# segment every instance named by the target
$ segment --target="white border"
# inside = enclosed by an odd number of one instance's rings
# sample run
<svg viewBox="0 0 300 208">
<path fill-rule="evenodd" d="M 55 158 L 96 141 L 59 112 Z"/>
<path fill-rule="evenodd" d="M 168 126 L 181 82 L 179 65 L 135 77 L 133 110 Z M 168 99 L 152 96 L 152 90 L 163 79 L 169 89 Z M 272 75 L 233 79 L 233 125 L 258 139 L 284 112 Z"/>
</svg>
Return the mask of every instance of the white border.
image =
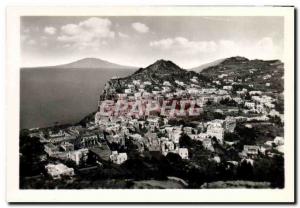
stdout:
<svg viewBox="0 0 300 208">
<path fill-rule="evenodd" d="M 294 200 L 294 8 L 290 7 L 189 7 L 172 7 L 168 6 L 162 7 L 147 6 L 143 7 L 122 7 L 11 7 L 7 9 L 7 39 L 6 104 L 7 111 L 6 130 L 7 152 L 7 201 L 10 202 L 293 202 Z M 285 81 L 285 166 L 286 185 L 284 189 L 258 189 L 254 190 L 246 189 L 215 189 L 193 190 L 109 190 L 105 189 L 93 190 L 19 190 L 19 154 L 18 147 L 19 119 L 19 79 L 20 57 L 20 17 L 25 15 L 32 16 L 41 16 L 45 15 L 52 16 L 127 16 L 220 16 L 284 16 L 284 45 Z"/>
</svg>

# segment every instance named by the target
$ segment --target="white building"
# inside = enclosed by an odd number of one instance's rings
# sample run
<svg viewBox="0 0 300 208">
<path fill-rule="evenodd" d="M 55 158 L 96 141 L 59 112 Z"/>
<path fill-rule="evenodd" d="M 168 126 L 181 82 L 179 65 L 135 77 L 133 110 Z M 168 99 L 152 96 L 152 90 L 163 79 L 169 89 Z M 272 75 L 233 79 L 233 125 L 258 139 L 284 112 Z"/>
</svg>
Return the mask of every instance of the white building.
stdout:
<svg viewBox="0 0 300 208">
<path fill-rule="evenodd" d="M 224 134 L 223 122 L 225 121 L 221 120 L 215 119 L 217 120 L 212 121 L 208 123 L 207 132 L 208 135 L 212 137 L 216 137 L 218 141 L 222 144 L 223 144 Z"/>
<path fill-rule="evenodd" d="M 236 126 L 236 119 L 233 117 L 227 116 L 225 119 L 225 130 L 228 132 L 232 132 L 230 133 L 234 132 L 234 130 Z"/>
<path fill-rule="evenodd" d="M 132 91 L 131 89 L 126 89 L 124 90 L 125 94 L 129 94 L 133 92 Z"/>
<path fill-rule="evenodd" d="M 251 155 L 257 155 L 259 152 L 259 147 L 254 145 L 244 145 L 244 150 L 243 150 L 248 156 Z"/>
<path fill-rule="evenodd" d="M 110 155 L 110 159 L 113 163 L 117 164 L 121 164 L 125 162 L 128 158 L 127 153 L 119 153 L 116 151 L 112 151 L 112 154 Z"/>
<path fill-rule="evenodd" d="M 188 149 L 186 148 L 179 148 L 178 151 L 179 156 L 183 159 L 188 159 L 188 154 L 189 156 L 188 152 Z"/>
<path fill-rule="evenodd" d="M 232 90 L 233 88 L 233 87 L 229 85 L 230 86 L 223 86 L 223 89 L 226 90 Z"/>
<path fill-rule="evenodd" d="M 282 137 L 277 136 L 276 138 L 275 136 L 274 143 L 277 145 L 284 145 L 284 138 Z"/>
<path fill-rule="evenodd" d="M 49 175 L 54 179 L 60 179 L 62 175 L 63 176 L 73 176 L 74 174 L 74 169 L 72 168 L 70 168 L 65 165 L 61 163 L 57 164 L 49 164 L 45 166 L 46 169 Z"/>
<path fill-rule="evenodd" d="M 253 102 L 245 102 L 244 106 L 250 109 L 254 109 L 255 107 L 255 103 Z"/>
<path fill-rule="evenodd" d="M 260 91 L 250 91 L 249 94 L 249 95 L 253 96 L 251 95 L 261 95 L 263 93 Z"/>
</svg>

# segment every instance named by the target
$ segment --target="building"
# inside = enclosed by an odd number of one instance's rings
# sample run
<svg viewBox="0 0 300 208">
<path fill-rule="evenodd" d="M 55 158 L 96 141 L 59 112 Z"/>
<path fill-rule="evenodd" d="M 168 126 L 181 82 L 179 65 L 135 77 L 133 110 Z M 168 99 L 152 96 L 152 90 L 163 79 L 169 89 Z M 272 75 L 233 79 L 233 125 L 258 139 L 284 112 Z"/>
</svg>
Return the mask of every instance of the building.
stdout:
<svg viewBox="0 0 300 208">
<path fill-rule="evenodd" d="M 81 149 L 69 152 L 68 155 L 68 159 L 69 159 L 75 162 L 77 166 L 78 165 L 79 165 L 81 160 L 85 160 L 84 161 L 87 159 L 87 155 L 89 151 L 88 149 L 84 148 L 85 149 Z"/>
<path fill-rule="evenodd" d="M 60 145 L 60 146 L 63 151 L 74 151 L 74 144 L 72 144 L 68 142 L 65 142 Z"/>
<path fill-rule="evenodd" d="M 233 133 L 235 129 L 236 125 L 236 119 L 233 117 L 227 116 L 225 119 L 225 123 L 224 121 L 225 125 L 224 124 L 225 128 L 225 131 L 228 132 Z"/>
<path fill-rule="evenodd" d="M 149 128 L 151 132 L 152 130 L 152 132 L 159 128 L 159 118 L 157 117 L 153 118 L 148 118 L 147 120 L 149 124 Z"/>
<path fill-rule="evenodd" d="M 181 136 L 182 132 L 181 127 L 169 127 L 171 128 L 166 128 L 167 130 L 169 139 L 173 141 L 175 143 L 179 143 L 179 140 Z"/>
<path fill-rule="evenodd" d="M 179 156 L 183 159 L 188 159 L 189 157 L 187 156 L 189 156 L 188 151 L 188 149 L 187 148 L 179 148 L 178 151 Z"/>
<path fill-rule="evenodd" d="M 173 152 L 175 150 L 175 146 L 173 142 L 171 141 L 163 141 L 161 144 L 161 150 L 163 155 L 167 155 L 169 151 L 170 152 Z"/>
<path fill-rule="evenodd" d="M 249 93 L 250 97 L 252 95 L 261 95 L 263 93 L 260 91 L 250 91 Z"/>
<path fill-rule="evenodd" d="M 110 155 L 110 159 L 113 163 L 117 164 L 121 164 L 123 163 L 128 159 L 127 154 L 128 153 L 119 153 L 116 151 L 112 151 L 112 154 Z"/>
<path fill-rule="evenodd" d="M 255 103 L 253 102 L 245 102 L 244 106 L 250 109 L 254 109 L 255 107 Z"/>
<path fill-rule="evenodd" d="M 248 156 L 254 156 L 258 155 L 259 151 L 259 147 L 255 145 L 244 145 L 244 149 L 243 152 Z"/>
<path fill-rule="evenodd" d="M 61 163 L 57 164 L 49 164 L 45 166 L 45 170 L 46 169 L 48 174 L 54 179 L 60 179 L 62 175 L 63 176 L 73 176 L 74 174 L 74 169 L 72 168 L 70 168 L 65 165 Z"/>
<path fill-rule="evenodd" d="M 59 151 L 59 148 L 51 143 L 48 143 L 44 145 L 44 151 L 49 155 L 47 156 L 51 156 L 53 155 Z"/>
<path fill-rule="evenodd" d="M 202 144 L 204 148 L 208 150 L 213 152 L 214 151 L 214 147 L 213 146 L 210 138 L 204 138 L 206 139 L 202 140 Z"/>
<path fill-rule="evenodd" d="M 124 92 L 125 94 L 129 94 L 133 92 L 132 91 L 131 89 L 125 89 Z"/>
<path fill-rule="evenodd" d="M 223 122 L 225 121 L 217 119 L 215 120 L 214 120 L 210 122 L 209 123 L 207 128 L 207 132 L 206 133 L 211 137 L 216 137 L 216 139 L 220 142 L 218 143 L 223 144 L 224 134 Z"/>
<path fill-rule="evenodd" d="M 101 161 L 109 161 L 110 159 L 111 151 L 107 144 L 102 144 L 101 146 L 95 147 L 89 149 L 90 154 L 89 156 L 93 159 L 100 162 Z"/>
<path fill-rule="evenodd" d="M 94 132 L 84 132 L 79 138 L 81 146 L 82 147 L 86 148 L 89 147 L 97 146 L 98 144 L 98 139 L 99 141 L 98 135 Z"/>
<path fill-rule="evenodd" d="M 65 136 L 65 132 L 62 130 L 57 131 L 57 132 L 51 130 L 47 133 L 49 134 L 49 138 L 65 137 L 63 136 Z"/>
<path fill-rule="evenodd" d="M 226 90 L 232 90 L 233 88 L 233 87 L 229 85 L 230 86 L 223 86 L 223 89 Z"/>
<path fill-rule="evenodd" d="M 274 143 L 279 146 L 280 145 L 284 145 L 284 138 L 282 137 L 277 136 L 276 138 L 275 136 Z"/>
</svg>

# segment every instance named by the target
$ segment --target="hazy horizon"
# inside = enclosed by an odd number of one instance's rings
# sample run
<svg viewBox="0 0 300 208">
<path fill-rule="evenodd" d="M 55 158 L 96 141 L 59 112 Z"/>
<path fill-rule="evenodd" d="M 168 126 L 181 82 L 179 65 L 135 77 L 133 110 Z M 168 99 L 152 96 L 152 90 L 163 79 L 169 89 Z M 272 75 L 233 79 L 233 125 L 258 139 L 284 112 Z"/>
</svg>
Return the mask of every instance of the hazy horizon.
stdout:
<svg viewBox="0 0 300 208">
<path fill-rule="evenodd" d="M 84 58 L 73 60 L 69 62 L 65 62 L 52 65 L 48 65 L 28 66 L 23 66 L 20 68 L 37 68 L 50 67 L 54 67 L 62 65 L 68 64 L 85 59 L 98 59 L 104 61 L 110 62 L 110 63 L 119 65 L 124 66 L 136 68 L 144 68 L 154 63 L 155 61 L 146 66 L 129 66 L 122 63 L 116 62 L 112 62 L 109 60 L 105 60 L 100 58 L 92 57 L 86 57 Z M 191 69 L 196 68 L 200 66 L 205 65 L 218 60 L 234 57 L 238 56 L 240 55 L 235 55 L 237 56 L 232 56 L 220 58 L 213 60 L 208 62 L 202 63 L 199 65 L 187 68 L 184 69 Z M 267 61 L 270 60 L 276 60 L 276 59 L 258 59 L 261 60 Z M 166 60 L 171 61 L 176 64 L 177 64 L 175 61 L 167 59 L 163 59 Z M 243 56 L 240 57 L 244 57 L 250 60 L 251 60 L 250 58 Z M 157 60 L 162 60 L 162 58 L 158 58 Z M 282 61 L 281 59 L 277 59 L 280 60 Z M 180 64 L 179 67 L 181 67 Z M 182 68 L 184 68 L 183 66 Z"/>
</svg>

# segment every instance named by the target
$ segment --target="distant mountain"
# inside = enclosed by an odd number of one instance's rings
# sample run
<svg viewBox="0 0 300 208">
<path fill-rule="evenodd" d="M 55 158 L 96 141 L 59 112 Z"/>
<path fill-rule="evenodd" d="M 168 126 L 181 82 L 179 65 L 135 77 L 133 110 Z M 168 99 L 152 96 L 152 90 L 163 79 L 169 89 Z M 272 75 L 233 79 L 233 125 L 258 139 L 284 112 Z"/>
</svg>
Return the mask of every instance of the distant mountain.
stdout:
<svg viewBox="0 0 300 208">
<path fill-rule="evenodd" d="M 33 67 L 36 68 L 62 68 L 67 69 L 65 68 L 72 69 L 82 69 L 86 68 L 91 69 L 101 69 L 99 68 L 108 69 L 131 69 L 136 68 L 138 67 L 129 66 L 125 66 L 109 62 L 101 59 L 95 58 L 85 58 L 66 64 L 52 66 L 38 67 Z"/>
<path fill-rule="evenodd" d="M 203 69 L 217 65 L 226 59 L 218 59 L 218 60 L 204 64 L 190 69 L 191 70 L 195 71 L 196 72 L 201 72 Z"/>
</svg>

